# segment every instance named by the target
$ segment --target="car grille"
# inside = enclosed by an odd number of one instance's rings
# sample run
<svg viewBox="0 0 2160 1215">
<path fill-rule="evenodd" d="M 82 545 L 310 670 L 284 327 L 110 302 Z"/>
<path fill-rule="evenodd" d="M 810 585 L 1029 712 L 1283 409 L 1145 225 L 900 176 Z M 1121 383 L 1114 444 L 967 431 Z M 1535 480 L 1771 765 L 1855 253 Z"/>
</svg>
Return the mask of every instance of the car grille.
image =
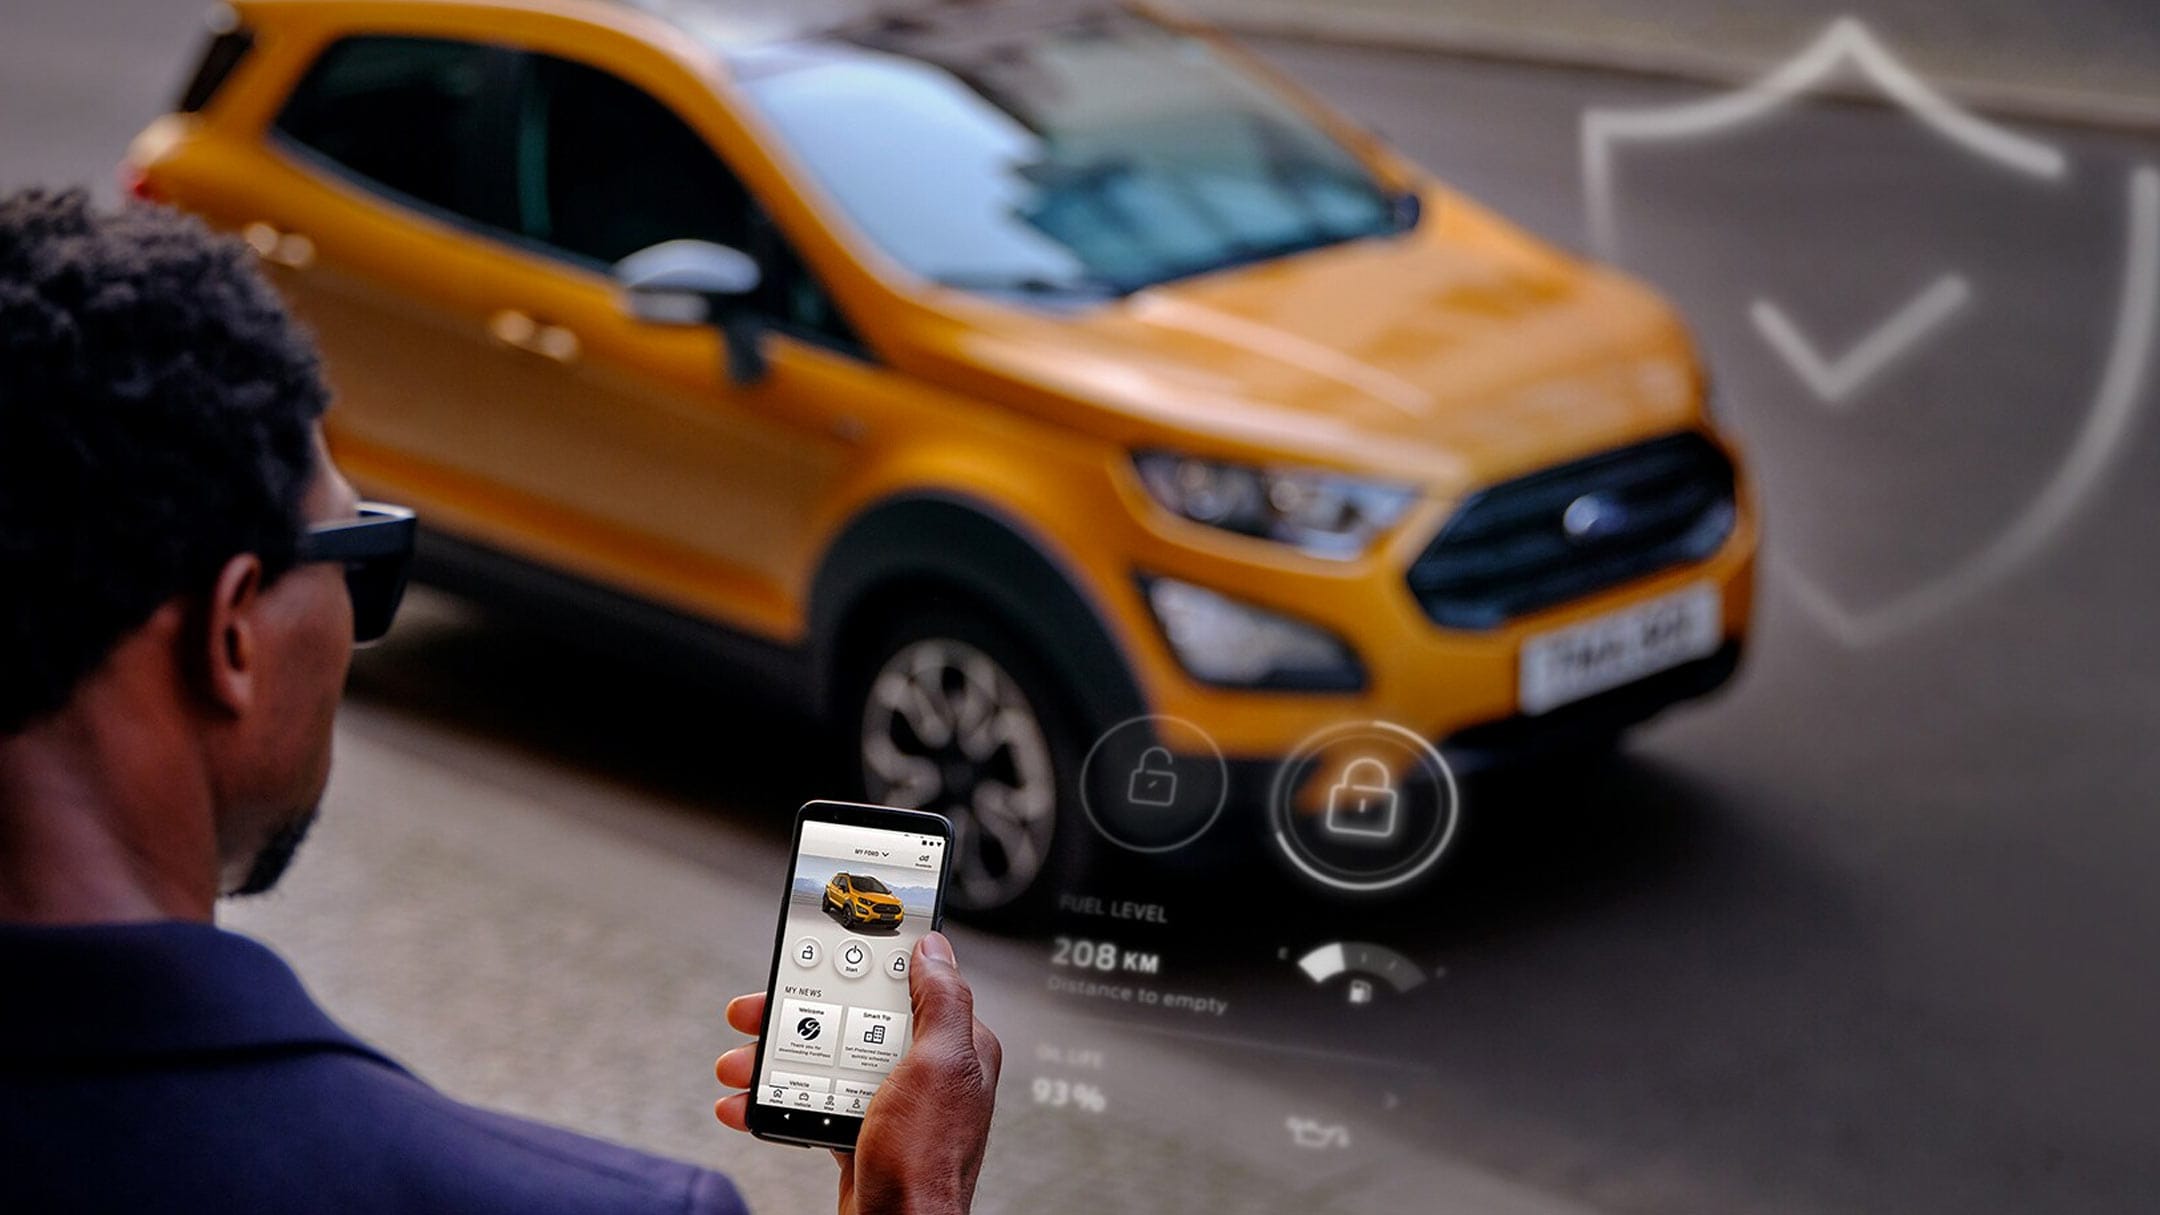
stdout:
<svg viewBox="0 0 2160 1215">
<path fill-rule="evenodd" d="M 1735 517 L 1735 471 L 1718 446 L 1691 431 L 1620 449 L 1524 476 L 1477 493 L 1461 507 L 1409 570 L 1409 587 L 1431 620 L 1449 628 L 1480 629 L 1714 553 L 1732 530 Z"/>
</svg>

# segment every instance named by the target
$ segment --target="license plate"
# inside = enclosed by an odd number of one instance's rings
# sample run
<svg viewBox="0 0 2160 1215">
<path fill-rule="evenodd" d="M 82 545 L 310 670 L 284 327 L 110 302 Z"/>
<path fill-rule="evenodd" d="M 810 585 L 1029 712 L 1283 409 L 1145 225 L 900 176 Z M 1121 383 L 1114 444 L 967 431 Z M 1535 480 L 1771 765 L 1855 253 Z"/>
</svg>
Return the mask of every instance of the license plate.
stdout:
<svg viewBox="0 0 2160 1215">
<path fill-rule="evenodd" d="M 1536 715 L 1715 652 L 1723 639 L 1720 595 L 1714 586 L 1698 585 L 1664 597 L 1527 639 L 1520 654 L 1518 703 L 1522 714 Z"/>
</svg>

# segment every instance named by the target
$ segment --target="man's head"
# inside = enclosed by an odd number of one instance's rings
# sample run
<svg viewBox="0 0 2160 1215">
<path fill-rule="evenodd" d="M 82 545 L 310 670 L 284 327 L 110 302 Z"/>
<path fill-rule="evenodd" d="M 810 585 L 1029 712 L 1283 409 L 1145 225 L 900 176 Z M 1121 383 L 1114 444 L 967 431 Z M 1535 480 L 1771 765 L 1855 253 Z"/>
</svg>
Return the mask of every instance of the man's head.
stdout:
<svg viewBox="0 0 2160 1215">
<path fill-rule="evenodd" d="M 140 206 L 99 214 L 83 194 L 28 192 L 0 199 L 0 795 L 14 836 L 64 826 L 30 820 L 64 812 L 113 815 L 130 851 L 167 848 L 213 868 L 222 891 L 260 890 L 273 880 L 311 816 L 327 779 L 332 718 L 351 654 L 352 611 L 337 564 L 299 562 L 301 537 L 310 525 L 353 516 L 356 500 L 323 451 L 318 422 L 328 400 L 312 347 L 256 272 L 244 247 L 168 210 Z M 87 756 L 98 771 L 69 772 Z"/>
</svg>

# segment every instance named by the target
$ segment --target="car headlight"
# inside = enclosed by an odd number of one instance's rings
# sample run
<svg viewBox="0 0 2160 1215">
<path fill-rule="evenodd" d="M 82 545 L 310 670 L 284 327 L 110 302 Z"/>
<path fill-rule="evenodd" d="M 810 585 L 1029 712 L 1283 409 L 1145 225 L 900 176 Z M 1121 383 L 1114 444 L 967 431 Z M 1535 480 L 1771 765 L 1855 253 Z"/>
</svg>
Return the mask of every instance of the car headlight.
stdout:
<svg viewBox="0 0 2160 1215">
<path fill-rule="evenodd" d="M 1345 561 L 1362 555 L 1375 537 L 1397 522 L 1416 500 L 1414 489 L 1311 470 L 1271 469 L 1201 459 L 1158 451 L 1137 453 L 1133 461 L 1144 485 L 1157 503 L 1187 519 L 1237 533 L 1283 542 L 1314 556 Z"/>
<path fill-rule="evenodd" d="M 1142 581 L 1148 602 L 1177 659 L 1189 674 L 1204 682 L 1225 686 L 1308 691 L 1354 691 L 1363 688 L 1366 678 L 1357 657 L 1343 641 L 1320 629 L 1197 586 L 1168 578 L 1147 578 Z"/>
</svg>

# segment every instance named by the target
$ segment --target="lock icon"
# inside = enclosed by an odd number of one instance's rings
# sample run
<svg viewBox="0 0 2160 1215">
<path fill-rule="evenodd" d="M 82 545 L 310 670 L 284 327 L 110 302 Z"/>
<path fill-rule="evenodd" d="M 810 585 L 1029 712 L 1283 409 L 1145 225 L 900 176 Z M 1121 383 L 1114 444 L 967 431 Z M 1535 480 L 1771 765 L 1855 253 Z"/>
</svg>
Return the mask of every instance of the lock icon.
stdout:
<svg viewBox="0 0 2160 1215">
<path fill-rule="evenodd" d="M 1324 827 L 1332 834 L 1371 840 L 1387 840 L 1395 834 L 1399 799 L 1386 768 L 1377 758 L 1361 757 L 1351 761 L 1345 768 L 1341 779 L 1330 789 Z"/>
<path fill-rule="evenodd" d="M 1128 800 L 1137 806 L 1170 807 L 1176 799 L 1178 778 L 1172 766 L 1172 756 L 1166 748 L 1151 747 L 1144 751 L 1130 777 L 1128 789 Z"/>
</svg>

